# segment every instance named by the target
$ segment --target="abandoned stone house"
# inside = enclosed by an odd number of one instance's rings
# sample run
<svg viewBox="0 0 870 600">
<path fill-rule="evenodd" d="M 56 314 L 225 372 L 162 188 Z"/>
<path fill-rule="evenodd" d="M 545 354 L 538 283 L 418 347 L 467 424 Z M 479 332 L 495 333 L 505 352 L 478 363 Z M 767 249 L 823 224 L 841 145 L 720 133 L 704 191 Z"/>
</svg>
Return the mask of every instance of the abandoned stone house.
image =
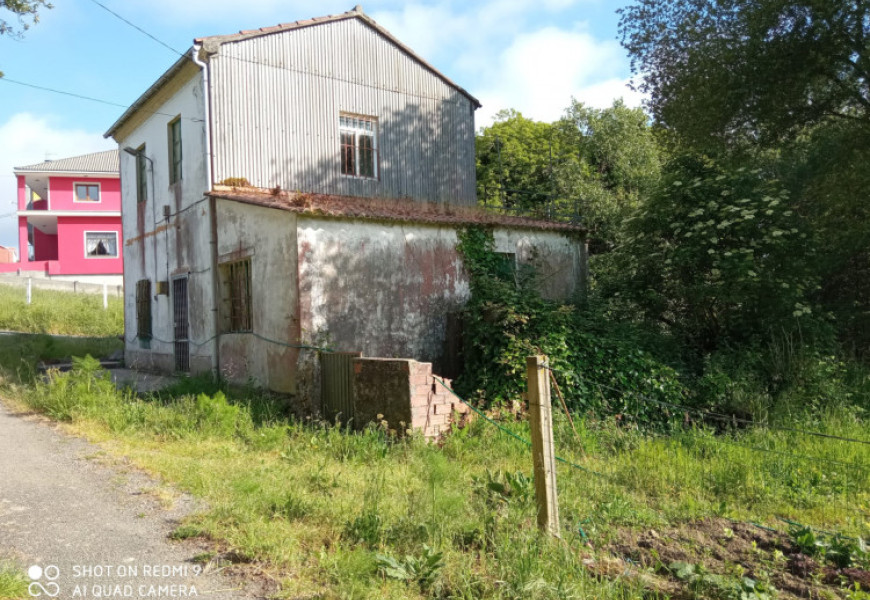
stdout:
<svg viewBox="0 0 870 600">
<path fill-rule="evenodd" d="M 581 231 L 569 225 L 479 213 L 475 206 L 474 114 L 478 101 L 406 47 L 357 8 L 346 13 L 228 35 L 196 39 L 190 51 L 167 70 L 107 131 L 120 147 L 124 249 L 126 360 L 130 366 L 169 371 L 216 371 L 233 379 L 251 379 L 275 391 L 298 393 L 314 354 L 304 346 L 322 346 L 374 356 L 441 360 L 449 315 L 469 298 L 468 279 L 456 247 L 458 229 L 468 222 L 490 222 L 498 249 L 541 269 L 544 295 L 568 299 L 582 287 L 586 257 Z"/>
</svg>

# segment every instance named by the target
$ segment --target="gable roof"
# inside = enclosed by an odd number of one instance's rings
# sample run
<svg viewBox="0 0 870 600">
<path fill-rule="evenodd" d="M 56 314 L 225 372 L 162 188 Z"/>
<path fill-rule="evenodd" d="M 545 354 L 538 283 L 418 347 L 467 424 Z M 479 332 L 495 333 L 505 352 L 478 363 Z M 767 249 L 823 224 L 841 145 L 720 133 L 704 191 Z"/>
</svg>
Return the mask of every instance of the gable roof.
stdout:
<svg viewBox="0 0 870 600">
<path fill-rule="evenodd" d="M 117 175 L 119 171 L 119 150 L 109 150 L 107 151 L 93 153 L 67 158 L 55 160 L 47 160 L 41 163 L 13 168 L 15 173 L 50 173 L 54 172 L 65 173 L 88 173 Z"/>
<path fill-rule="evenodd" d="M 331 15 L 303 20 L 252 30 L 243 30 L 235 34 L 219 35 L 196 38 L 194 42 L 202 45 L 204 51 L 209 54 L 217 53 L 220 45 L 262 36 L 296 30 L 304 28 L 351 19 L 358 19 L 364 24 L 386 38 L 403 52 L 433 74 L 468 98 L 476 108 L 481 107 L 481 103 L 467 91 L 439 71 L 363 12 L 361 5 L 356 5 L 352 10 L 336 15 Z"/>
</svg>

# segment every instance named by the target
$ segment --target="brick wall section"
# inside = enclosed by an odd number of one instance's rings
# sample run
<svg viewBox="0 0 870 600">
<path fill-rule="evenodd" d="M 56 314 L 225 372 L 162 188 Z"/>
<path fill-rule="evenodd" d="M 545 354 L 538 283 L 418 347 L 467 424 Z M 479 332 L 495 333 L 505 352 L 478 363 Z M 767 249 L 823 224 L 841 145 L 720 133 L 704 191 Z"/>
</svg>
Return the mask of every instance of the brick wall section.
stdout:
<svg viewBox="0 0 870 600">
<path fill-rule="evenodd" d="M 387 421 L 389 428 L 401 431 L 408 428 L 422 432 L 427 439 L 435 439 L 448 432 L 452 424 L 458 419 L 463 421 L 469 417 L 470 410 L 446 388 L 435 380 L 432 371 L 432 364 L 403 359 L 358 358 L 354 360 L 354 395 L 356 422 L 361 425 L 382 419 Z M 438 377 L 449 387 L 452 381 Z"/>
</svg>

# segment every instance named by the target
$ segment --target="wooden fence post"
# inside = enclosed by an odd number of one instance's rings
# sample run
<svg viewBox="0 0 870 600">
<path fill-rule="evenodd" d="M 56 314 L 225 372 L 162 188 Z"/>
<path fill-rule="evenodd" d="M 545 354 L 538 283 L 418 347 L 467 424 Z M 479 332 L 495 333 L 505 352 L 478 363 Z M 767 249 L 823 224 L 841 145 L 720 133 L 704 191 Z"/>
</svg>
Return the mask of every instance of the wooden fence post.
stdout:
<svg viewBox="0 0 870 600">
<path fill-rule="evenodd" d="M 556 477 L 556 472 L 550 391 L 550 383 L 546 356 L 527 356 L 526 370 L 528 389 L 529 417 L 531 429 L 535 492 L 538 514 L 537 521 L 540 529 L 560 538 L 560 532 Z"/>
</svg>

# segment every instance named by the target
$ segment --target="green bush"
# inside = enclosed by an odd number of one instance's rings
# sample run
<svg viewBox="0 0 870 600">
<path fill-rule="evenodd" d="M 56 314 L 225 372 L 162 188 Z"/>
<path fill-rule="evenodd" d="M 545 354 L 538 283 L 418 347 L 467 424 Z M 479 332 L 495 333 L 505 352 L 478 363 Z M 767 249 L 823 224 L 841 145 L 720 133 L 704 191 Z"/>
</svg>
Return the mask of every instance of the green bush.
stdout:
<svg viewBox="0 0 870 600">
<path fill-rule="evenodd" d="M 461 232 L 459 247 L 471 277 L 472 297 L 464 312 L 464 374 L 456 381 L 459 392 L 491 404 L 505 403 L 519 397 L 525 390 L 525 357 L 536 354 L 546 354 L 567 401 L 573 409 L 596 414 L 618 414 L 645 422 L 667 420 L 669 411 L 661 405 L 640 399 L 646 397 L 663 402 L 683 404 L 688 396 L 688 391 L 673 369 L 638 347 L 636 341 L 626 337 L 609 336 L 605 323 L 594 325 L 578 306 L 547 302 L 534 292 L 534 279 L 519 287 L 513 276 L 502 268 L 501 257 L 493 251 L 494 244 L 491 231 L 474 227 Z"/>
</svg>

